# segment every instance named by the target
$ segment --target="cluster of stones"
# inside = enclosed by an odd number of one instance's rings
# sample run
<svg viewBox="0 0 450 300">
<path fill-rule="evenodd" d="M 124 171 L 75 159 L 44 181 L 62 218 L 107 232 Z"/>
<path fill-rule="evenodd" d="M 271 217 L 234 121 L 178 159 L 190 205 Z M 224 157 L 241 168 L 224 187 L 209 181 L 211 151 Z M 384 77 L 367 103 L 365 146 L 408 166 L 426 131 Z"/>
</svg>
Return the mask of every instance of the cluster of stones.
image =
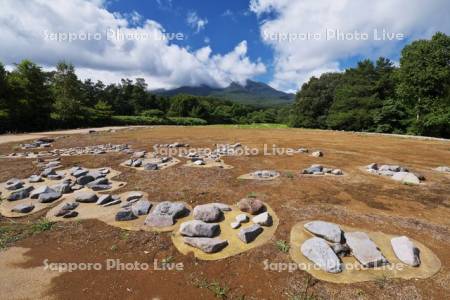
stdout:
<svg viewBox="0 0 450 300">
<path fill-rule="evenodd" d="M 173 160 L 173 158 L 168 156 L 160 156 L 156 154 L 152 154 L 153 158 L 149 162 L 148 160 L 146 151 L 138 151 L 134 152 L 131 158 L 127 160 L 123 163 L 125 166 L 136 168 L 143 167 L 144 170 L 158 170 L 165 166 L 165 165 Z"/>
<path fill-rule="evenodd" d="M 343 173 L 341 169 L 336 169 L 325 167 L 319 164 L 314 164 L 307 168 L 302 171 L 303 174 L 316 175 L 323 175 L 327 174 L 339 176 L 339 175 L 343 175 Z"/>
<path fill-rule="evenodd" d="M 186 143 L 174 142 L 175 143 L 167 144 L 156 144 L 155 143 L 154 148 L 186 148 L 190 147 L 190 145 Z"/>
<path fill-rule="evenodd" d="M 20 144 L 21 149 L 25 150 L 27 149 L 46 148 L 51 147 L 55 139 L 46 137 L 43 137 L 35 140 L 31 143 Z"/>
<path fill-rule="evenodd" d="M 73 178 L 67 178 L 64 172 L 56 172 L 53 164 L 39 174 L 35 174 L 27 178 L 28 184 L 23 180 L 14 178 L 7 181 L 5 187 L 11 193 L 5 198 L 9 201 L 16 201 L 30 198 L 32 201 L 26 204 L 20 204 L 12 208 L 11 212 L 21 213 L 26 214 L 34 210 L 35 206 L 33 203 L 34 200 L 40 203 L 51 203 L 61 198 L 63 194 L 67 194 L 85 187 L 89 188 L 95 191 L 100 190 L 106 190 L 111 188 L 111 184 L 105 176 L 111 171 L 105 167 L 97 170 L 90 170 L 79 167 L 74 167 L 69 171 Z M 35 188 L 33 184 L 43 182 L 45 178 L 56 181 L 54 185 L 42 185 Z"/>
<path fill-rule="evenodd" d="M 300 248 L 301 253 L 312 262 L 323 270 L 330 273 L 338 273 L 343 271 L 341 258 L 352 255 L 363 267 L 370 268 L 378 267 L 389 263 L 378 247 L 365 232 L 343 232 L 337 224 L 321 221 L 313 221 L 305 224 L 304 229 L 315 236 L 303 242 Z M 394 253 L 401 262 L 410 266 L 417 267 L 420 265 L 420 251 L 408 237 L 404 236 L 392 238 L 390 242 Z"/>
<path fill-rule="evenodd" d="M 367 166 L 366 165 L 366 170 L 371 173 L 383 176 L 387 176 L 392 178 L 393 180 L 398 181 L 405 184 L 420 184 L 420 182 L 425 180 L 424 176 L 409 171 L 408 168 L 396 165 L 383 165 L 379 166 L 377 163 L 373 163 Z"/>
<path fill-rule="evenodd" d="M 212 151 L 199 149 L 200 150 L 194 151 L 190 151 L 184 156 L 188 159 L 195 165 L 202 166 L 202 165 L 206 165 L 209 161 L 216 162 L 221 162 L 221 155 L 216 152 Z"/>
<path fill-rule="evenodd" d="M 224 213 L 231 211 L 231 209 L 228 205 L 221 203 L 208 203 L 210 204 L 198 205 L 193 210 L 193 214 L 194 220 L 188 221 L 181 224 L 179 230 L 180 235 L 183 236 L 183 242 L 188 245 L 197 248 L 206 253 L 214 253 L 220 251 L 228 246 L 229 242 L 219 237 L 221 230 L 220 223 L 224 218 Z M 238 229 L 242 223 L 246 223 L 250 221 L 249 215 L 255 215 L 252 219 L 252 225 L 242 228 L 236 233 L 238 238 L 244 243 L 252 243 L 263 231 L 263 226 L 272 226 L 272 218 L 268 212 L 264 212 L 265 208 L 263 203 L 259 200 L 254 198 L 245 198 L 239 201 L 238 206 L 242 213 L 236 216 L 234 221 L 229 224 L 233 229 Z"/>
<path fill-rule="evenodd" d="M 446 166 L 440 166 L 436 168 L 433 170 L 440 172 L 446 173 L 450 173 L 450 167 Z"/>
<path fill-rule="evenodd" d="M 132 152 L 127 144 L 112 144 L 108 143 L 108 144 L 95 145 L 91 146 L 81 147 L 74 147 L 68 148 L 54 149 L 46 151 L 34 152 L 17 152 L 7 155 L 8 158 L 23 158 L 50 157 L 67 156 L 90 155 L 96 155 L 114 152 L 120 152 L 127 153 Z"/>
<path fill-rule="evenodd" d="M 280 174 L 279 172 L 272 170 L 258 170 L 249 174 L 252 178 L 259 179 L 270 179 L 278 177 Z"/>
</svg>

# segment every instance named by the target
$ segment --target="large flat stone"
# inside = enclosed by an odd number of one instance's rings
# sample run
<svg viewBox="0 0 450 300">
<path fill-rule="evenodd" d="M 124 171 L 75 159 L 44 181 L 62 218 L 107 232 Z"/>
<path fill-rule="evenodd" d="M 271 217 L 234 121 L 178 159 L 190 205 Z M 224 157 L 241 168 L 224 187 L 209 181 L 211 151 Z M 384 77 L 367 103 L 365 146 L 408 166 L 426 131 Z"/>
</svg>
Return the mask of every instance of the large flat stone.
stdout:
<svg viewBox="0 0 450 300">
<path fill-rule="evenodd" d="M 421 263 L 420 258 L 420 251 L 408 237 L 404 236 L 399 236 L 401 237 L 396 237 L 391 239 L 391 243 L 393 250 L 395 254 L 399 260 L 406 264 L 414 267 L 418 267 Z"/>
<path fill-rule="evenodd" d="M 258 224 L 264 226 L 271 226 L 272 224 L 272 219 L 271 215 L 267 212 L 264 212 L 252 218 L 252 221 L 256 224 Z"/>
<path fill-rule="evenodd" d="M 219 234 L 220 232 L 220 226 L 217 224 L 212 223 L 208 223 L 198 220 L 191 220 L 193 221 L 188 221 L 181 224 L 180 227 L 179 231 L 181 235 L 191 237 L 213 237 Z"/>
<path fill-rule="evenodd" d="M 12 212 L 20 213 L 24 213 L 23 214 L 31 212 L 35 207 L 34 205 L 30 204 L 19 204 L 11 209 Z"/>
<path fill-rule="evenodd" d="M 365 267 L 374 267 L 381 266 L 385 264 L 389 263 L 378 248 L 376 244 L 372 241 L 366 233 L 362 232 L 346 232 L 344 234 L 347 244 L 350 248 L 354 257 Z"/>
<path fill-rule="evenodd" d="M 80 192 L 76 195 L 75 200 L 76 202 L 85 203 L 95 203 L 98 199 L 97 195 L 93 192 Z"/>
<path fill-rule="evenodd" d="M 342 271 L 342 265 L 340 260 L 335 253 L 323 238 L 313 237 L 304 242 L 301 246 L 300 250 L 304 256 L 310 260 L 315 264 L 325 271 L 331 273 L 338 273 Z"/>
<path fill-rule="evenodd" d="M 174 225 L 176 218 L 177 218 L 183 215 L 188 211 L 183 202 L 172 202 L 166 201 L 158 204 L 148 215 L 146 219 L 144 224 L 147 225 L 157 227 L 166 227 Z"/>
<path fill-rule="evenodd" d="M 214 253 L 220 251 L 228 245 L 228 241 L 217 238 L 194 237 L 184 237 L 183 239 L 185 243 L 191 246 L 199 249 L 206 253 Z"/>
<path fill-rule="evenodd" d="M 32 190 L 34 189 L 33 186 L 28 186 L 12 192 L 8 197 L 7 200 L 10 201 L 15 201 L 24 199 L 28 198 Z"/>
<path fill-rule="evenodd" d="M 304 228 L 308 231 L 317 236 L 325 239 L 328 241 L 335 243 L 340 243 L 342 238 L 342 232 L 341 228 L 337 225 L 333 223 L 322 221 L 313 221 L 305 224 L 304 223 Z"/>
<path fill-rule="evenodd" d="M 131 209 L 135 215 L 139 216 L 142 215 L 147 215 L 149 212 L 151 208 L 152 204 L 146 199 L 141 199 L 131 205 Z"/>
<path fill-rule="evenodd" d="M 205 205 L 200 205 L 196 206 L 193 210 L 193 215 L 194 219 L 199 220 L 206 222 L 215 222 L 219 221 L 222 217 L 223 214 L 221 210 L 212 204 L 203 204 Z"/>
</svg>

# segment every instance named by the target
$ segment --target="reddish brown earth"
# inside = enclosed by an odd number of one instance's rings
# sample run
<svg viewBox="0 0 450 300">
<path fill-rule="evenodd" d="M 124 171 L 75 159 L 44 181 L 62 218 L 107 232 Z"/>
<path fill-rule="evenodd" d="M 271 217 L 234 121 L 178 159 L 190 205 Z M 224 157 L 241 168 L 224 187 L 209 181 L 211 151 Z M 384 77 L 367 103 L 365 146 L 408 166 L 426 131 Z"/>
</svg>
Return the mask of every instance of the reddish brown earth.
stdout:
<svg viewBox="0 0 450 300">
<path fill-rule="evenodd" d="M 153 144 L 184 142 L 194 147 L 210 147 L 214 144 L 240 142 L 249 147 L 262 148 L 264 144 L 324 151 L 324 158 L 314 158 L 306 154 L 297 154 L 293 156 L 262 156 L 224 157 L 225 162 L 235 167 L 230 170 L 189 168 L 180 165 L 157 172 L 142 172 L 119 166 L 128 156 L 121 154 L 107 154 L 99 156 L 63 157 L 62 162 L 65 168 L 77 163 L 87 167 L 112 167 L 123 173 L 116 179 L 129 183 L 119 193 L 129 190 L 144 190 L 152 200 L 183 200 L 193 205 L 216 201 L 232 204 L 250 193 L 255 193 L 273 208 L 280 219 L 280 225 L 271 241 L 263 246 L 220 261 L 203 261 L 178 253 L 170 239 L 170 233 L 127 232 L 94 220 L 55 224 L 51 230 L 36 234 L 9 244 L 30 249 L 27 253 L 28 260 L 13 267 L 26 268 L 42 267 L 45 258 L 52 262 L 103 262 L 107 259 L 116 258 L 124 262 L 148 262 L 152 270 L 142 271 L 80 271 L 62 274 L 52 280 L 46 291 L 47 295 L 59 299 L 112 299 L 215 299 L 214 286 L 205 284 L 215 282 L 228 288 L 226 295 L 229 299 L 442 299 L 450 297 L 450 176 L 431 170 L 439 165 L 450 165 L 450 141 L 431 141 L 382 136 L 370 136 L 339 132 L 292 129 L 247 129 L 208 127 L 156 127 L 152 128 L 88 134 L 70 135 L 55 142 L 53 147 L 60 148 L 108 143 L 129 143 L 133 148 L 150 150 Z M 442 261 L 442 269 L 431 278 L 418 280 L 386 280 L 349 284 L 334 284 L 313 279 L 304 271 L 286 272 L 264 270 L 264 261 L 290 263 L 289 255 L 278 250 L 275 244 L 277 240 L 289 240 L 290 230 L 296 222 L 319 219 L 385 233 L 407 235 L 427 245 Z M 372 162 L 400 164 L 424 175 L 427 180 L 419 186 L 403 185 L 390 179 L 369 174 L 359 168 Z M 13 177 L 27 177 L 37 170 L 30 160 L 1 160 L 0 182 Z M 299 175 L 299 171 L 314 163 L 343 169 L 345 177 L 308 177 Z M 275 169 L 282 173 L 281 177 L 273 181 L 236 180 L 237 176 L 259 169 Z M 172 256 L 175 263 L 183 263 L 184 271 L 153 270 L 153 259 L 163 259 Z M 0 217 L 0 226 L 19 226 L 33 222 L 46 212 L 13 221 Z M 17 143 L 0 144 L 0 155 L 12 152 Z"/>
</svg>

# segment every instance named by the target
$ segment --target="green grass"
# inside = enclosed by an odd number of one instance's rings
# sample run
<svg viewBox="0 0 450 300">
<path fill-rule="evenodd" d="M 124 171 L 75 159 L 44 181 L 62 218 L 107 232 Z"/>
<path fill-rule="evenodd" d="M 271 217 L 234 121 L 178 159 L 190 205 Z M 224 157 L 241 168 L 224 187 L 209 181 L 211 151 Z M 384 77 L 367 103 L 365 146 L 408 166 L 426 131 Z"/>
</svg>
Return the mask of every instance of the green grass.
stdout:
<svg viewBox="0 0 450 300">
<path fill-rule="evenodd" d="M 210 282 L 209 283 L 207 279 L 198 279 L 200 280 L 195 280 L 194 285 L 199 288 L 206 289 L 210 291 L 214 294 L 216 298 L 223 299 L 227 299 L 228 297 L 229 288 L 225 285 L 222 286 L 219 282 L 215 281 Z"/>
<path fill-rule="evenodd" d="M 247 194 L 247 197 L 250 198 L 257 198 L 257 193 L 255 192 L 251 192 Z"/>
<path fill-rule="evenodd" d="M 289 252 L 290 246 L 288 242 L 283 240 L 279 240 L 276 242 L 276 246 L 278 250 L 284 253 L 285 253 Z"/>
<path fill-rule="evenodd" d="M 230 128 L 238 128 L 253 129 L 272 128 L 289 128 L 288 125 L 284 124 L 280 124 L 262 123 L 256 123 L 252 124 L 233 124 L 213 125 L 208 125 L 211 127 Z"/>
<path fill-rule="evenodd" d="M 166 258 L 162 259 L 162 264 L 169 264 L 173 262 L 174 262 L 175 258 L 172 256 L 167 256 L 169 257 L 164 257 Z"/>
<path fill-rule="evenodd" d="M 41 233 L 52 229 L 54 223 L 44 218 L 43 218 L 34 222 L 22 223 L 17 223 L 12 221 L 8 224 L 0 224 L 0 249 L 4 249 L 8 247 L 15 242 L 33 235 Z"/>
</svg>

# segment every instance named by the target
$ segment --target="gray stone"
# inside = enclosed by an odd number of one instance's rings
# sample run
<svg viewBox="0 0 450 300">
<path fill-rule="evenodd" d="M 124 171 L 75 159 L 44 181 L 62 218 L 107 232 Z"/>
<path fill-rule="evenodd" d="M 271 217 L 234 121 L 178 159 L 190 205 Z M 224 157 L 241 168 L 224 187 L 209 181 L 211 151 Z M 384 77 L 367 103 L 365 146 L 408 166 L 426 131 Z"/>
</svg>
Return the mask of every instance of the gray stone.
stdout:
<svg viewBox="0 0 450 300">
<path fill-rule="evenodd" d="M 264 212 L 252 218 L 253 223 L 258 224 L 264 226 L 271 226 L 272 224 L 272 219 L 271 215 L 267 212 Z"/>
<path fill-rule="evenodd" d="M 322 157 L 323 155 L 324 154 L 320 151 L 315 151 L 311 153 L 311 156 L 316 157 Z"/>
<path fill-rule="evenodd" d="M 78 216 L 78 212 L 73 210 L 71 211 L 69 211 L 61 217 L 65 218 L 73 218 Z"/>
<path fill-rule="evenodd" d="M 217 224 L 212 224 L 197 220 L 191 220 L 193 221 L 188 221 L 181 224 L 180 227 L 179 231 L 181 235 L 185 236 L 194 237 L 213 237 L 219 234 L 220 232 L 220 226 Z"/>
<path fill-rule="evenodd" d="M 365 267 L 374 267 L 381 266 L 385 264 L 389 263 L 378 248 L 376 244 L 372 241 L 366 233 L 362 232 L 346 232 L 344 235 L 348 246 L 349 246 L 352 251 L 353 256 Z"/>
<path fill-rule="evenodd" d="M 158 164 L 152 163 L 147 163 L 143 165 L 145 171 L 146 170 L 157 170 L 159 169 Z"/>
<path fill-rule="evenodd" d="M 254 215 L 258 213 L 263 209 L 264 205 L 262 201 L 258 199 L 254 198 L 244 198 L 239 201 L 238 206 L 241 211 L 249 213 Z"/>
<path fill-rule="evenodd" d="M 48 177 L 50 175 L 56 175 L 56 173 L 54 169 L 52 168 L 46 168 L 46 170 L 45 168 L 41 174 L 41 176 L 46 177 Z"/>
<path fill-rule="evenodd" d="M 19 204 L 11 209 L 12 212 L 20 213 L 24 213 L 23 214 L 31 212 L 35 207 L 34 205 L 30 204 Z"/>
<path fill-rule="evenodd" d="M 340 243 L 342 239 L 342 232 L 341 228 L 337 225 L 333 223 L 322 221 L 313 221 L 305 224 L 304 223 L 304 228 L 308 231 L 319 237 L 323 238 L 331 242 L 338 243 Z"/>
<path fill-rule="evenodd" d="M 60 198 L 61 197 L 61 193 L 54 191 L 49 191 L 51 192 L 41 193 L 39 196 L 39 200 L 37 200 L 41 203 L 50 203 Z"/>
<path fill-rule="evenodd" d="M 70 184 L 68 183 L 60 183 L 62 184 L 53 185 L 52 184 L 51 189 L 62 194 L 66 194 L 72 192 L 72 189 Z"/>
<path fill-rule="evenodd" d="M 61 208 L 61 209 L 66 210 L 72 210 L 76 209 L 79 205 L 80 204 L 76 202 L 73 202 L 69 203 L 65 203 Z"/>
<path fill-rule="evenodd" d="M 107 207 L 116 205 L 121 203 L 122 201 L 120 199 L 117 199 L 113 200 L 110 202 L 103 205 L 103 207 Z"/>
<path fill-rule="evenodd" d="M 391 245 L 394 252 L 398 259 L 404 263 L 411 266 L 416 267 L 420 266 L 421 262 L 420 259 L 420 251 L 408 237 L 404 236 L 399 236 L 401 237 L 396 237 L 391 239 Z"/>
<path fill-rule="evenodd" d="M 231 222 L 230 225 L 232 229 L 236 229 L 240 227 L 241 225 L 241 223 L 237 221 L 233 222 Z"/>
<path fill-rule="evenodd" d="M 312 237 L 304 242 L 301 246 L 300 251 L 301 249 L 302 254 L 316 265 L 325 271 L 331 273 L 338 273 L 342 271 L 342 265 L 338 257 L 324 239 L 316 237 Z"/>
<path fill-rule="evenodd" d="M 88 170 L 84 169 L 79 169 L 72 173 L 73 176 L 77 178 L 87 175 L 89 172 Z"/>
<path fill-rule="evenodd" d="M 142 198 L 143 197 L 143 193 L 134 191 L 129 193 L 127 194 L 129 195 L 127 195 L 125 200 L 128 201 L 129 201 Z"/>
<path fill-rule="evenodd" d="M 263 229 L 259 224 L 255 224 L 245 228 L 241 228 L 238 234 L 239 239 L 244 242 L 247 243 L 249 243 L 253 241 L 262 233 Z"/>
<path fill-rule="evenodd" d="M 247 222 L 248 222 L 249 218 L 246 214 L 240 214 L 235 217 L 236 222 L 242 223 Z"/>
<path fill-rule="evenodd" d="M 450 172 L 450 167 L 446 166 L 440 166 L 434 169 L 437 171 L 440 172 Z"/>
<path fill-rule="evenodd" d="M 115 220 L 118 221 L 128 221 L 133 220 L 139 218 L 130 210 L 124 210 L 126 211 L 121 211 L 117 212 L 116 217 L 115 215 Z"/>
<path fill-rule="evenodd" d="M 108 203 L 112 201 L 113 200 L 111 195 L 107 194 L 104 194 L 99 196 L 97 201 L 96 202 L 97 205 L 103 205 Z"/>
<path fill-rule="evenodd" d="M 76 179 L 77 184 L 81 185 L 85 185 L 89 183 L 90 182 L 94 181 L 96 179 L 92 176 L 88 175 L 85 175 L 80 177 Z"/>
<path fill-rule="evenodd" d="M 140 159 L 136 159 L 138 160 L 133 160 L 131 166 L 134 167 L 139 167 L 141 166 L 143 161 Z"/>
<path fill-rule="evenodd" d="M 399 181 L 405 184 L 420 184 L 420 180 L 417 176 L 412 173 L 408 172 L 396 172 L 392 177 L 393 180 Z"/>
<path fill-rule="evenodd" d="M 401 167 L 397 165 L 383 165 L 381 166 L 380 166 L 378 170 L 381 171 L 386 171 L 399 172 L 401 171 Z"/>
<path fill-rule="evenodd" d="M 59 174 L 55 174 L 53 175 L 49 175 L 46 177 L 50 180 L 61 180 L 63 177 L 63 175 Z"/>
<path fill-rule="evenodd" d="M 91 176 L 96 180 L 100 178 L 102 178 L 106 176 L 106 174 L 104 174 L 101 172 L 97 170 L 92 170 L 90 171 L 89 171 L 87 175 L 90 176 Z"/>
<path fill-rule="evenodd" d="M 99 184 L 95 185 L 91 185 L 90 188 L 94 191 L 101 191 L 111 189 L 112 185 L 108 184 Z"/>
<path fill-rule="evenodd" d="M 106 178 L 99 178 L 97 179 L 96 179 L 88 183 L 87 182 L 87 187 L 88 187 L 92 188 L 90 187 L 97 185 L 107 185 L 109 184 L 109 180 Z"/>
<path fill-rule="evenodd" d="M 222 211 L 212 204 L 203 204 L 205 205 L 200 205 L 196 206 L 193 210 L 193 215 L 194 219 L 199 220 L 206 222 L 215 222 L 219 221 L 222 217 L 223 215 Z"/>
<path fill-rule="evenodd" d="M 318 172 L 322 172 L 323 168 L 321 165 L 313 165 L 308 168 L 303 170 L 303 174 L 313 174 Z"/>
<path fill-rule="evenodd" d="M 157 227 L 164 227 L 171 226 L 175 223 L 175 219 L 183 215 L 188 212 L 187 208 L 185 206 L 182 202 L 172 202 L 166 201 L 158 204 L 156 206 L 148 215 L 146 219 L 144 224 L 147 225 Z"/>
<path fill-rule="evenodd" d="M 331 172 L 332 176 L 333 175 L 339 176 L 344 174 L 343 173 L 341 169 L 333 169 Z"/>
<path fill-rule="evenodd" d="M 23 187 L 24 182 L 18 179 L 14 178 L 7 181 L 5 186 L 7 190 L 17 190 Z"/>
<path fill-rule="evenodd" d="M 12 192 L 8 197 L 7 200 L 9 201 L 13 201 L 25 199 L 29 197 L 31 191 L 34 189 L 33 186 L 28 186 Z"/>
<path fill-rule="evenodd" d="M 188 237 L 184 237 L 183 239 L 185 243 L 191 246 L 199 249 L 206 253 L 213 253 L 218 252 L 225 248 L 228 244 L 228 241 L 217 238 Z"/>
<path fill-rule="evenodd" d="M 231 211 L 232 210 L 230 206 L 226 204 L 222 203 L 214 202 L 216 203 L 212 203 L 210 204 L 216 207 L 223 212 Z"/>
<path fill-rule="evenodd" d="M 141 199 L 131 205 L 131 209 L 136 216 L 145 215 L 147 215 L 149 212 L 151 208 L 152 204 L 146 199 Z"/>
<path fill-rule="evenodd" d="M 30 183 L 36 183 L 41 182 L 43 181 L 42 176 L 38 175 L 31 175 L 28 180 L 29 180 Z"/>
<path fill-rule="evenodd" d="M 98 199 L 97 195 L 93 192 L 83 191 L 85 192 L 78 192 L 80 193 L 76 194 L 75 199 L 76 202 L 85 203 L 95 203 Z"/>
<path fill-rule="evenodd" d="M 46 185 L 42 186 L 41 186 L 35 189 L 31 192 L 29 197 L 33 199 L 37 199 L 39 196 L 39 195 L 43 193 L 53 192 L 55 191 Z"/>
</svg>

